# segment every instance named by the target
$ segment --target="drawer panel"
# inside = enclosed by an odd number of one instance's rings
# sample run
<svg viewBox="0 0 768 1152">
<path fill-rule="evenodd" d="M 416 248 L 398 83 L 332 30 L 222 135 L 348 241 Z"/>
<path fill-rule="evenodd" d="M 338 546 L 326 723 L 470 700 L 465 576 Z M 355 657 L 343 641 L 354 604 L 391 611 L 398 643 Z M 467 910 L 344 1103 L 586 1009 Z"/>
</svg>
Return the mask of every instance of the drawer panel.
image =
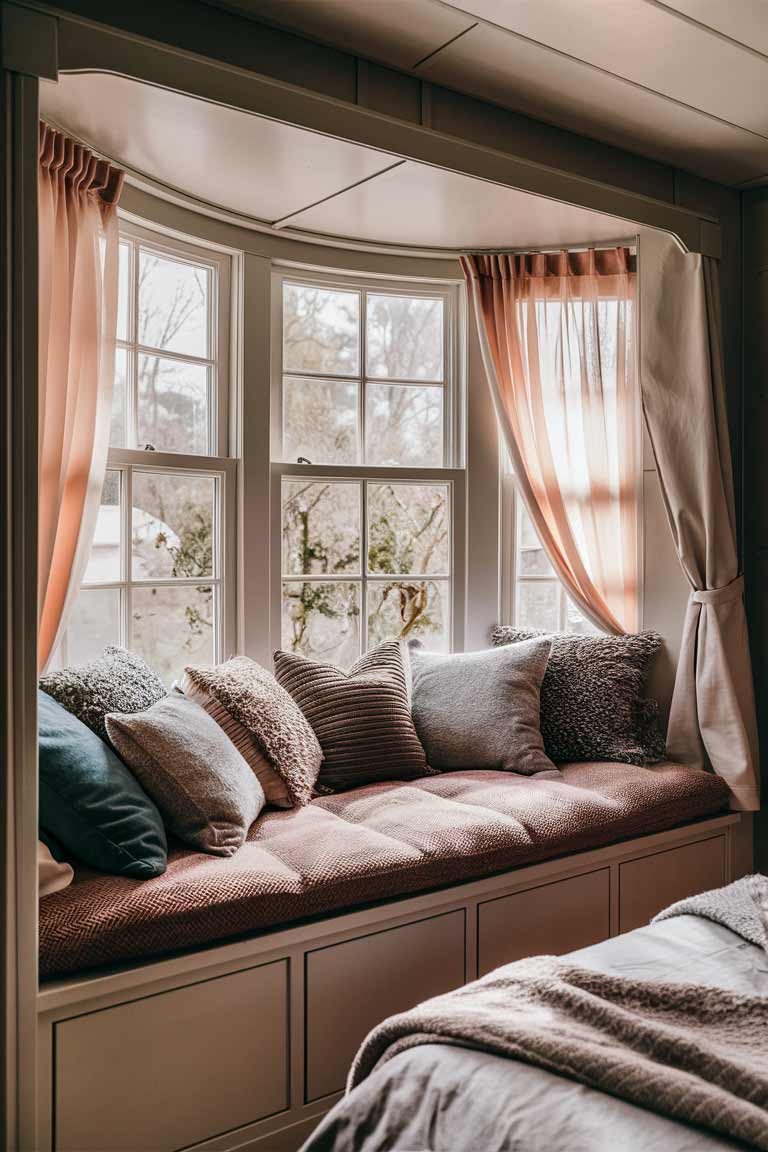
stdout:
<svg viewBox="0 0 768 1152">
<path fill-rule="evenodd" d="M 620 904 L 619 931 L 624 932 L 646 925 L 654 915 L 672 903 L 692 895 L 720 886 L 725 883 L 726 862 L 724 836 L 717 837 L 686 845 L 620 864 Z"/>
<path fill-rule="evenodd" d="M 560 954 L 596 943 L 608 937 L 610 930 L 610 870 L 606 868 L 585 875 L 558 881 L 478 904 L 478 968 L 480 976 L 504 964 L 529 956 L 544 954 Z"/>
<path fill-rule="evenodd" d="M 288 962 L 280 961 L 63 1021 L 55 1027 L 55 1147 L 58 1152 L 171 1152 L 288 1108 L 289 1100 L 288 1069 Z"/>
<path fill-rule="evenodd" d="M 407 1009 L 428 998 L 459 986 L 465 982 L 465 915 L 462 909 L 309 952 L 306 957 L 306 1097 L 309 1102 L 343 1089 L 353 1057 L 368 1032 L 387 1017 Z"/>
</svg>

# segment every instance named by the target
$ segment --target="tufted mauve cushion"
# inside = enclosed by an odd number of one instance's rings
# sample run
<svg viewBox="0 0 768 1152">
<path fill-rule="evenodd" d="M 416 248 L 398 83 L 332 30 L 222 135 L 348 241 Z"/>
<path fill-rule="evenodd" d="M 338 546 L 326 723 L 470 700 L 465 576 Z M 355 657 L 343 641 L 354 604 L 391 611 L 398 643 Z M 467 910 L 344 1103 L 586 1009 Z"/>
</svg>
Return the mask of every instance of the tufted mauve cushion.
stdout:
<svg viewBox="0 0 768 1152">
<path fill-rule="evenodd" d="M 324 758 L 319 777 L 320 784 L 337 791 L 380 780 L 407 779 L 427 775 L 430 770 L 411 716 L 409 669 L 407 653 L 400 641 L 383 643 L 359 659 L 347 673 L 334 665 L 314 662 L 293 653 L 279 651 L 274 654 L 276 678 L 292 696 L 314 729 L 323 751 Z"/>
<path fill-rule="evenodd" d="M 166 695 L 165 685 L 138 654 L 116 646 L 106 646 L 102 656 L 87 663 L 67 667 L 42 677 L 39 686 L 46 694 L 54 699 L 104 740 L 108 740 L 104 718 L 107 712 L 135 713 L 146 709 Z"/>
<path fill-rule="evenodd" d="M 549 634 L 503 626 L 495 629 L 492 638 L 495 646 L 514 644 L 545 635 L 551 640 L 551 652 L 541 688 L 540 723 L 546 753 L 557 763 L 584 761 L 613 761 L 639 765 L 656 764 L 665 758 L 665 740 L 658 726 L 658 703 L 643 697 L 643 690 L 651 660 L 662 644 L 662 638 L 654 632 L 617 636 L 586 636 L 571 634 Z"/>
</svg>

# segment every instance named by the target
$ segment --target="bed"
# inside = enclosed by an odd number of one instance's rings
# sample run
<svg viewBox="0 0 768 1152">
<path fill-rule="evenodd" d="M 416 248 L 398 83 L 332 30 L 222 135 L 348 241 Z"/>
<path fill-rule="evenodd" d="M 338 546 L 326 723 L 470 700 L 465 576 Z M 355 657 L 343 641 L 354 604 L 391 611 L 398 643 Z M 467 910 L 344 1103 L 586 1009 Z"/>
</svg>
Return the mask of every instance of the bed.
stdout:
<svg viewBox="0 0 768 1152">
<path fill-rule="evenodd" d="M 712 1130 L 676 1120 L 530 1063 L 460 1045 L 448 1039 L 442 1043 L 414 1041 L 414 1045 L 377 1064 L 330 1112 L 304 1147 L 303 1152 L 442 1152 L 601 1152 L 652 1152 L 699 1152 L 768 1145 L 768 1098 L 760 1087 L 762 1124 L 758 1115 L 754 1132 L 760 1132 L 761 1143 L 744 1143 Z M 683 913 L 569 955 L 569 963 L 606 975 L 652 982 L 665 981 L 713 988 L 746 997 L 768 997 L 768 957 L 764 947 L 724 925 L 700 915 Z M 764 1043 L 768 1062 L 768 1030 Z"/>
</svg>

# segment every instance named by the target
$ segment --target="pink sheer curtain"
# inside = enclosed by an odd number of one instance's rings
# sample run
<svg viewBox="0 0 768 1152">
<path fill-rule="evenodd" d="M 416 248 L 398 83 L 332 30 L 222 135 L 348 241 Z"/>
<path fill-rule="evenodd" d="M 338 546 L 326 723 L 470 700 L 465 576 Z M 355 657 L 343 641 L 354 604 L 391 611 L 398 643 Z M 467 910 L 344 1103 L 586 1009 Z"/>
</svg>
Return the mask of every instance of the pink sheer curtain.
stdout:
<svg viewBox="0 0 768 1152">
<path fill-rule="evenodd" d="M 97 515 L 108 450 L 116 328 L 118 277 L 118 241 L 116 208 L 124 174 L 60 132 L 41 123 L 39 158 L 39 388 L 38 667 L 43 670 L 54 650 L 85 569 Z"/>
<path fill-rule="evenodd" d="M 461 262 L 472 295 L 486 372 L 520 492 L 549 559 L 574 603 L 597 627 L 616 634 L 637 630 L 638 618 L 640 410 L 634 363 L 632 310 L 636 284 L 635 259 L 627 248 L 578 252 L 465 256 Z"/>
</svg>

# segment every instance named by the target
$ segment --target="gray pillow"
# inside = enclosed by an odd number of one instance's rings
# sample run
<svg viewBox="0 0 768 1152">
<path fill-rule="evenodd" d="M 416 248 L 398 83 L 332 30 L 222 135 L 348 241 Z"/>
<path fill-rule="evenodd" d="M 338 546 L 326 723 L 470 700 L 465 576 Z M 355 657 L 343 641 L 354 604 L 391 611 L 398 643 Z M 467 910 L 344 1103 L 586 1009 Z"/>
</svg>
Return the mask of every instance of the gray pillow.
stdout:
<svg viewBox="0 0 768 1152">
<path fill-rule="evenodd" d="M 536 639 L 514 647 L 445 655 L 429 652 L 411 642 L 412 709 L 415 726 L 431 767 L 439 769 L 499 769 L 528 775 L 557 769 L 546 754 L 539 728 L 540 687 L 545 673 L 550 647 L 549 639 Z"/>
<path fill-rule="evenodd" d="M 291 804 L 302 805 L 311 801 L 322 758 L 322 751 L 311 726 L 299 707 L 271 673 L 248 657 L 234 657 L 223 664 L 212 667 L 189 666 L 185 670 L 190 683 L 219 702 L 234 719 L 252 734 L 272 767 L 284 781 Z"/>
<path fill-rule="evenodd" d="M 90 662 L 65 668 L 42 677 L 39 683 L 41 689 L 95 732 L 103 739 L 108 739 L 103 717 L 109 712 L 133 713 L 144 710 L 166 695 L 165 685 L 138 654 L 116 646 L 107 646 L 101 657 Z"/>
<path fill-rule="evenodd" d="M 658 725 L 658 703 L 643 697 L 643 690 L 650 663 L 663 642 L 660 635 L 651 631 L 619 636 L 585 636 L 573 634 L 550 634 L 521 630 L 503 625 L 493 631 L 493 644 L 518 646 L 536 636 L 551 639 L 551 652 L 541 691 L 541 728 L 547 753 L 557 763 L 580 761 L 612 761 L 643 766 L 657 763 L 665 758 L 665 741 Z"/>
<path fill-rule="evenodd" d="M 107 733 L 116 750 L 157 805 L 169 830 L 186 843 L 202 851 L 221 856 L 232 856 L 245 840 L 248 830 L 264 805 L 264 792 L 255 774 L 215 721 L 199 705 L 177 693 L 165 697 L 144 712 L 133 714 L 107 714 L 106 720 Z"/>
</svg>

